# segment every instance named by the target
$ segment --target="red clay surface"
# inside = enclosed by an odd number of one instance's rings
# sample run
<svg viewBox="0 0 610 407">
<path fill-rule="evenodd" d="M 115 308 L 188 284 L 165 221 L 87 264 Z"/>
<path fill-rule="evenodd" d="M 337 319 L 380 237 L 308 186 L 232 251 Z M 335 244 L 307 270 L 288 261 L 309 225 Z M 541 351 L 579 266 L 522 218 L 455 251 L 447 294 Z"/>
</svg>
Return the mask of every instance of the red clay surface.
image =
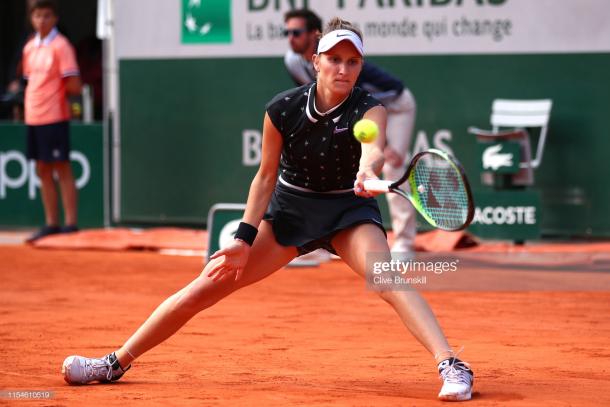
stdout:
<svg viewBox="0 0 610 407">
<path fill-rule="evenodd" d="M 200 230 L 180 228 L 160 227 L 158 228 L 143 229 L 117 228 L 93 229 L 82 230 L 76 233 L 51 235 L 37 241 L 33 244 L 38 248 L 61 249 L 85 249 L 118 250 L 143 249 L 150 250 L 159 250 L 168 248 L 182 250 L 203 250 L 207 245 L 207 232 Z"/>
<path fill-rule="evenodd" d="M 148 252 L 111 252 L 40 250 L 23 246 L 0 246 L 0 354 L 4 371 L 0 375 L 0 390 L 54 390 L 54 398 L 40 402 L 21 401 L 19 405 L 253 405 L 334 405 L 381 406 L 442 405 L 435 397 L 440 387 L 432 358 L 409 334 L 391 309 L 339 260 L 314 269 L 283 269 L 261 283 L 244 289 L 197 316 L 173 338 L 140 358 L 120 382 L 111 385 L 67 386 L 59 372 L 63 359 L 71 353 L 98 357 L 118 347 L 164 298 L 183 286 L 201 271 L 202 259 L 164 256 Z M 454 347 L 465 346 L 462 356 L 471 363 L 476 375 L 474 399 L 468 405 L 501 406 L 610 405 L 610 347 L 610 292 L 457 292 L 438 291 L 425 293 Z"/>
</svg>

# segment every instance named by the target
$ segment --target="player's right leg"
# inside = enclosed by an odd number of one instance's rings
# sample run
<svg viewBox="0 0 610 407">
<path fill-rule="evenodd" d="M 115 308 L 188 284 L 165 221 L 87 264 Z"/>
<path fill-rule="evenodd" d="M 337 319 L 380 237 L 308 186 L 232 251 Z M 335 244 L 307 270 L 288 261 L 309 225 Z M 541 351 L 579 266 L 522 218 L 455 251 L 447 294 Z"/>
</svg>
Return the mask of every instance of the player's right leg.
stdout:
<svg viewBox="0 0 610 407">
<path fill-rule="evenodd" d="M 296 248 L 282 246 L 277 243 L 270 224 L 264 220 L 260 226 L 258 235 L 252 247 L 249 258 L 241 279 L 236 282 L 228 277 L 214 283 L 207 274 L 219 259 L 210 261 L 199 276 L 189 284 L 165 300 L 157 308 L 119 350 L 99 359 L 92 359 L 79 356 L 68 357 L 61 368 L 66 382 L 73 384 L 83 384 L 95 381 L 117 381 L 129 367 L 132 361 L 171 336 L 196 314 L 209 307 L 238 289 L 254 283 L 263 279 L 290 262 L 297 254 Z"/>
</svg>

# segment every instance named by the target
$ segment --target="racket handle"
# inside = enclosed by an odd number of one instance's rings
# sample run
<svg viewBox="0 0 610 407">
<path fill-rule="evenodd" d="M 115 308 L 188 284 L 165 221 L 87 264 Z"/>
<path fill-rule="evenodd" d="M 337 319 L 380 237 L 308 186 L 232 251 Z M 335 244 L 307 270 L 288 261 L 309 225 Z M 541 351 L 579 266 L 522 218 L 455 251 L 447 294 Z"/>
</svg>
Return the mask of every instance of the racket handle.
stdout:
<svg viewBox="0 0 610 407">
<path fill-rule="evenodd" d="M 373 179 L 369 180 L 365 180 L 363 184 L 366 191 L 373 192 L 389 192 L 389 187 L 393 182 L 393 181 Z"/>
</svg>

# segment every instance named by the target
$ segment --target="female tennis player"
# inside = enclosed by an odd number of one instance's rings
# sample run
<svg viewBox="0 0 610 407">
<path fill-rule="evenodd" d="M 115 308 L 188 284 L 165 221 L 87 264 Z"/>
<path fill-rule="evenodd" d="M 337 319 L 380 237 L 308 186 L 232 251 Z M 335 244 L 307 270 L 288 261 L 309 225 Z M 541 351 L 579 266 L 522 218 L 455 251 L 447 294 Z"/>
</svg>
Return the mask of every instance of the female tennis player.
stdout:
<svg viewBox="0 0 610 407">
<path fill-rule="evenodd" d="M 366 276 L 366 253 L 385 253 L 388 261 L 391 257 L 377 202 L 363 186 L 364 179 L 377 178 L 383 167 L 383 148 L 385 144 L 386 109 L 366 91 L 354 86 L 363 63 L 362 34 L 348 22 L 335 17 L 327 26 L 314 56 L 314 67 L 318 74 L 317 82 L 280 93 L 267 104 L 263 127 L 263 153 L 260 167 L 251 184 L 244 217 L 231 244 L 213 254 L 199 277 L 164 301 L 126 342 L 121 348 L 99 359 L 72 355 L 64 361 L 62 371 L 67 382 L 73 384 L 118 380 L 131 366 L 132 361 L 176 333 L 183 325 L 197 314 L 237 290 L 261 280 L 287 264 L 296 256 L 321 248 L 337 254 L 359 275 Z M 471 396 L 473 374 L 468 365 L 456 358 L 429 306 L 416 290 L 396 291 L 380 291 L 380 296 L 392 306 L 410 331 L 436 359 L 443 385 L 438 397 L 444 400 L 468 400 Z M 364 117 L 378 123 L 379 135 L 375 142 L 361 145 L 352 135 L 353 125 Z"/>
</svg>

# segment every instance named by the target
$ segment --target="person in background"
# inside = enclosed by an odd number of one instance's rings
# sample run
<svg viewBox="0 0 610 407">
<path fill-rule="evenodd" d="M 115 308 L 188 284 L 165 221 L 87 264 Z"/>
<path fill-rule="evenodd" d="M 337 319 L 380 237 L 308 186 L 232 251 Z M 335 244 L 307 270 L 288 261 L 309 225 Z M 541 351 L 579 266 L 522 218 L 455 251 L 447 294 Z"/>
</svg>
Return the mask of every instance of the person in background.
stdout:
<svg viewBox="0 0 610 407">
<path fill-rule="evenodd" d="M 56 3 L 52 0 L 34 0 L 30 12 L 31 22 L 36 35 L 28 41 L 23 50 L 22 64 L 24 78 L 27 82 L 24 101 L 25 122 L 27 126 L 27 157 L 36 161 L 37 173 L 41 183 L 41 193 L 45 216 L 45 225 L 28 239 L 30 243 L 49 234 L 77 232 L 77 192 L 70 162 L 70 147 L 69 120 L 71 116 L 67 96 L 81 94 L 81 80 L 74 49 L 67 39 L 57 31 L 58 12 Z M 58 197 L 54 177 L 57 173 L 64 210 L 64 227 L 59 226 Z"/>
</svg>

